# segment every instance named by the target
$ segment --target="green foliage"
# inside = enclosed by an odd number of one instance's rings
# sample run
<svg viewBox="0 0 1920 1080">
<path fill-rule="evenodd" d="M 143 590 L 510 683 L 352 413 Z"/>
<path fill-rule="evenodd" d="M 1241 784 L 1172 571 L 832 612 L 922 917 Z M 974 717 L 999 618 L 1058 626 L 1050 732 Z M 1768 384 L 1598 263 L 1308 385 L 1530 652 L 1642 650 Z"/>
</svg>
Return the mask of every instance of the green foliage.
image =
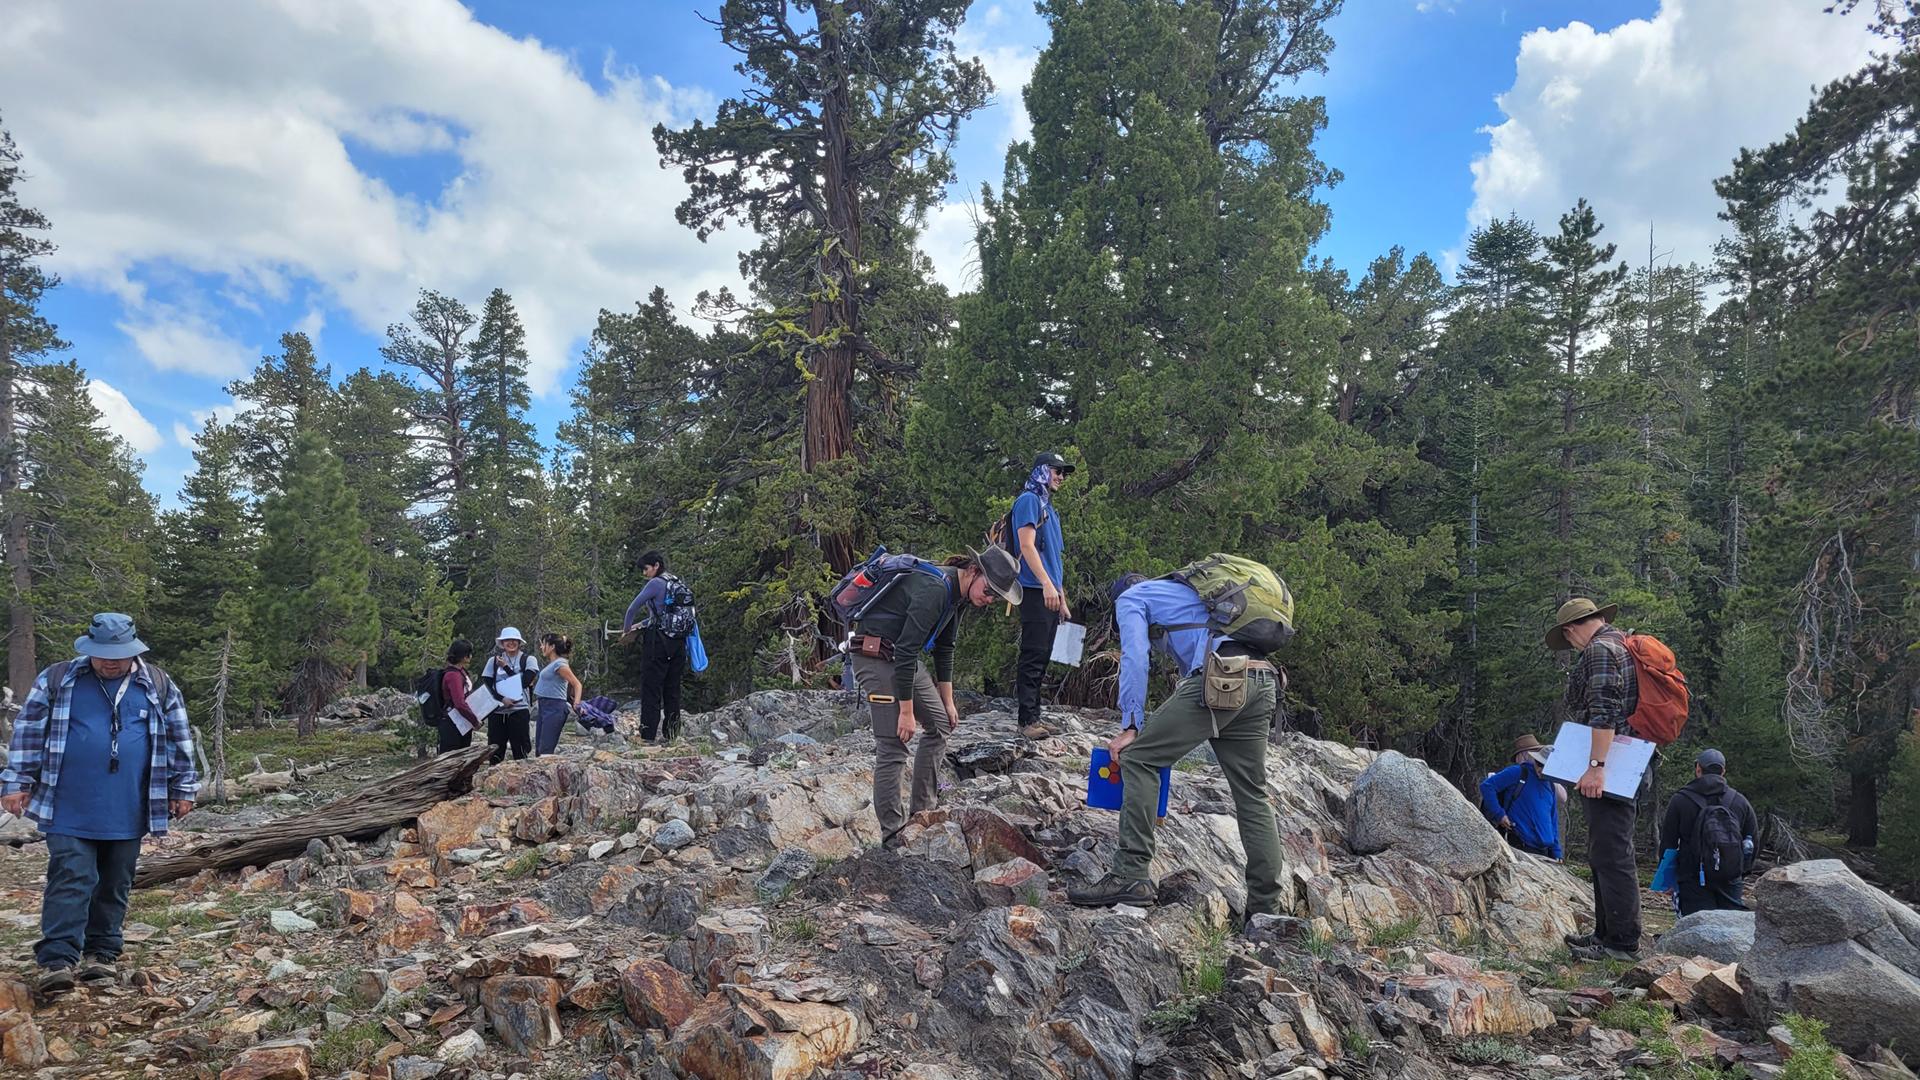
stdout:
<svg viewBox="0 0 1920 1080">
<path fill-rule="evenodd" d="M 1881 808 L 1883 822 L 1881 835 L 1879 868 L 1891 880 L 1910 887 L 1920 884 L 1920 733 L 1910 732 L 1901 737 L 1898 753 L 1889 773 L 1885 795 Z"/>
<path fill-rule="evenodd" d="M 1358 1061 L 1365 1061 L 1370 1057 L 1373 1051 L 1372 1039 L 1362 1030 L 1354 1028 L 1345 1030 L 1342 1039 L 1342 1047 L 1346 1056 Z"/>
<path fill-rule="evenodd" d="M 369 586 L 370 555 L 364 541 L 364 527 L 340 465 L 319 432 L 308 429 L 297 434 L 284 490 L 266 500 L 257 620 L 265 653 L 286 680 L 284 691 L 299 720 L 302 735 L 311 734 L 318 711 L 345 685 L 354 664 L 363 662 L 379 640 L 380 616 Z"/>
<path fill-rule="evenodd" d="M 818 921 L 810 916 L 800 916 L 777 923 L 774 928 L 775 937 L 782 942 L 793 944 L 811 944 L 819 939 L 821 931 Z"/>
<path fill-rule="evenodd" d="M 1826 1038 L 1826 1024 L 1818 1019 L 1798 1014 L 1789 1014 L 1782 1019 L 1793 1039 L 1794 1049 L 1792 1056 L 1787 1060 L 1780 1075 L 1780 1080 L 1836 1080 L 1840 1076 L 1837 1051 Z"/>
<path fill-rule="evenodd" d="M 1382 948 L 1392 948 L 1409 943 L 1417 938 L 1423 926 L 1423 919 L 1416 915 L 1385 924 L 1377 924 L 1369 920 L 1366 924 L 1366 937 L 1368 946 Z"/>
<path fill-rule="evenodd" d="M 509 861 L 501 873 L 507 880 L 516 880 L 526 878 L 535 874 L 541 866 L 543 856 L 541 851 L 537 848 L 526 851 Z"/>
<path fill-rule="evenodd" d="M 1625 1031 L 1638 1036 L 1664 1032 L 1673 1022 L 1673 1015 L 1664 1007 L 1650 1002 L 1621 1000 L 1594 1013 L 1593 1020 L 1596 1026 Z"/>
</svg>

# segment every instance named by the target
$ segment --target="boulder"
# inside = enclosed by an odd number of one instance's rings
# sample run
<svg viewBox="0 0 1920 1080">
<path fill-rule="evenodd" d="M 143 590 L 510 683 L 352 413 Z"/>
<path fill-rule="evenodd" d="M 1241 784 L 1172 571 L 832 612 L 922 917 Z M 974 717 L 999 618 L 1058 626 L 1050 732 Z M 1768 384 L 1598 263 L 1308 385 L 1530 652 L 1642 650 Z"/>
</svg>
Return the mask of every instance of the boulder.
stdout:
<svg viewBox="0 0 1920 1080">
<path fill-rule="evenodd" d="M 1507 846 L 1480 812 L 1425 763 L 1390 750 L 1380 754 L 1355 780 L 1348 810 L 1348 848 L 1360 855 L 1391 851 L 1460 879 L 1473 878 L 1509 859 Z"/>
<path fill-rule="evenodd" d="M 1766 1023 L 1790 1011 L 1812 1016 L 1826 1022 L 1831 1042 L 1849 1054 L 1864 1055 L 1876 1044 L 1895 1047 L 1909 1063 L 1920 1062 L 1920 916 L 1866 883 L 1838 860 L 1817 860 L 1776 868 L 1754 886 L 1755 944 L 1738 970 L 1749 1016 Z"/>
<path fill-rule="evenodd" d="M 619 970 L 619 985 L 628 1016 L 637 1023 L 647 1027 L 672 1031 L 694 1011 L 701 1001 L 684 974 L 669 965 L 649 958 L 638 958 Z"/>
<path fill-rule="evenodd" d="M 474 1061 L 486 1052 L 485 1040 L 475 1031 L 469 1029 L 453 1036 L 444 1041 L 434 1052 L 434 1060 L 439 1063 L 457 1065 Z"/>
<path fill-rule="evenodd" d="M 1755 934 L 1755 914 L 1751 911 L 1709 910 L 1697 912 L 1681 917 L 1672 929 L 1658 939 L 1656 946 L 1658 952 L 1685 957 L 1701 956 L 1727 964 L 1738 964 L 1753 946 Z"/>
<path fill-rule="evenodd" d="M 1009 906 L 1015 903 L 1036 904 L 1044 903 L 1048 888 L 1047 872 L 1026 859 L 1017 857 L 1005 862 L 982 868 L 974 873 L 974 887 L 983 907 Z"/>
<path fill-rule="evenodd" d="M 1695 1005 L 1713 1015 L 1729 1019 L 1739 1019 L 1746 1015 L 1745 995 L 1740 985 L 1737 965 L 1729 964 L 1712 972 L 1697 984 L 1694 997 Z"/>
<path fill-rule="evenodd" d="M 515 959 L 515 968 L 522 974 L 552 978 L 560 974 L 562 969 L 581 958 L 582 950 L 571 942 L 533 942 L 521 948 Z"/>
<path fill-rule="evenodd" d="M 665 1055 L 681 1075 L 706 1080 L 800 1080 L 833 1072 L 833 1065 L 857 1046 L 866 1034 L 860 1015 L 828 1003 L 784 1002 L 746 987 L 729 987 L 726 993 L 711 998 L 680 1025 L 665 1049 Z"/>
<path fill-rule="evenodd" d="M 320 929 L 317 923 L 290 910 L 272 910 L 269 916 L 269 925 L 274 932 L 283 935 L 291 935 L 310 932 Z"/>
<path fill-rule="evenodd" d="M 691 826 L 681 820 L 673 820 L 667 822 L 657 830 L 653 839 L 654 846 L 664 851 L 672 851 L 687 847 L 695 841 L 695 834 Z"/>
<path fill-rule="evenodd" d="M 1552 1010 L 1532 998 L 1512 973 L 1458 969 L 1452 972 L 1398 977 L 1393 983 L 1403 995 L 1431 1011 L 1441 1034 L 1453 1038 L 1488 1035 L 1525 1035 L 1554 1023 Z"/>
<path fill-rule="evenodd" d="M 46 1063 L 49 1057 L 48 1047 L 41 1032 L 29 1012 L 20 1008 L 0 1013 L 0 1061 L 19 1069 L 34 1069 Z"/>
<path fill-rule="evenodd" d="M 769 865 L 756 884 L 756 891 L 763 900 L 772 901 L 780 898 L 790 889 L 811 877 L 816 867 L 816 856 L 803 848 L 789 848 L 780 852 Z"/>
<path fill-rule="evenodd" d="M 426 852 L 439 859 L 446 859 L 454 849 L 479 846 L 479 841 L 494 834 L 495 809 L 481 796 L 471 795 L 441 802 L 420 815 L 417 820 L 418 841 Z"/>
<path fill-rule="evenodd" d="M 560 995 L 558 982 L 551 978 L 513 975 L 498 975 L 484 980 L 481 991 L 481 1003 L 496 1035 L 513 1051 L 525 1053 L 558 1044 L 562 1037 L 557 1012 Z"/>
<path fill-rule="evenodd" d="M 734 973 L 742 966 L 754 962 L 766 953 L 768 942 L 768 925 L 764 916 L 754 909 L 732 909 L 698 919 L 692 929 L 691 956 L 695 978 L 710 991 L 733 980 Z"/>
</svg>

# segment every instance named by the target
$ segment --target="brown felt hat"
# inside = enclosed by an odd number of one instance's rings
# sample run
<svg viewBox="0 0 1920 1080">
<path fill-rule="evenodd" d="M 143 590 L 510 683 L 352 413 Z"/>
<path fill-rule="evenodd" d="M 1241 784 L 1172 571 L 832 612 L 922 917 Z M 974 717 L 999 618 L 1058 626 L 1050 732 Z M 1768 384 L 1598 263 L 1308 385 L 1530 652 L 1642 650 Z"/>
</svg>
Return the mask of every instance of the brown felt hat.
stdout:
<svg viewBox="0 0 1920 1080">
<path fill-rule="evenodd" d="M 1509 756 L 1515 755 L 1524 752 L 1539 751 L 1547 749 L 1531 734 L 1525 734 L 1516 739 L 1513 744 Z"/>
<path fill-rule="evenodd" d="M 1618 611 L 1618 604 L 1612 604 L 1602 607 L 1596 605 L 1590 598 L 1576 597 L 1561 605 L 1556 613 L 1554 625 L 1545 635 L 1546 646 L 1552 650 L 1566 650 L 1572 647 L 1564 632 L 1566 626 L 1597 616 L 1611 620 Z"/>
</svg>

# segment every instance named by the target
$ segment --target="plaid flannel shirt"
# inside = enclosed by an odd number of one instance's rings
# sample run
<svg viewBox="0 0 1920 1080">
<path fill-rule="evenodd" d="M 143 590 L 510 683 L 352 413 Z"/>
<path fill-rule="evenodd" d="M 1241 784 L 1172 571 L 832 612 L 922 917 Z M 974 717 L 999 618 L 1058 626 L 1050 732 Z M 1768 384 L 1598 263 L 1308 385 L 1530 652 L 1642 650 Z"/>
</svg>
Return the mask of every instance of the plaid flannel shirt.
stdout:
<svg viewBox="0 0 1920 1080">
<path fill-rule="evenodd" d="M 0 773 L 0 795 L 32 791 L 26 815 L 44 828 L 51 824 L 55 788 L 59 785 L 70 720 L 72 687 L 89 662 L 85 656 L 70 661 L 59 686 L 49 686 L 48 669 L 42 671 L 15 721 L 6 769 Z M 150 769 L 148 779 L 149 832 L 160 836 L 168 831 L 170 800 L 194 800 L 199 787 L 191 731 L 184 700 L 177 683 L 170 680 L 167 700 L 149 715 Z M 133 667 L 133 677 L 152 699 L 156 697 L 152 669 L 143 659 Z"/>
<path fill-rule="evenodd" d="M 1602 629 L 1579 654 L 1570 673 L 1564 702 L 1567 719 L 1596 728 L 1608 728 L 1619 734 L 1630 734 L 1628 721 L 1638 706 L 1637 674 L 1622 631 L 1609 626 Z"/>
</svg>

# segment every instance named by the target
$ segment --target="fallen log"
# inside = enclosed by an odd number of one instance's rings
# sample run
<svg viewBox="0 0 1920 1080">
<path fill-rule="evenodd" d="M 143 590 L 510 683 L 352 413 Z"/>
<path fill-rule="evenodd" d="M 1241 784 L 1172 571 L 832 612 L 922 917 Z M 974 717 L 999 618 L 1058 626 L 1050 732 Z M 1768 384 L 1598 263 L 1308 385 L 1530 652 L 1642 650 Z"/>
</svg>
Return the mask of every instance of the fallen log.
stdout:
<svg viewBox="0 0 1920 1080">
<path fill-rule="evenodd" d="M 145 888 L 188 877 L 205 870 L 261 866 L 302 853 L 310 841 L 338 835 L 357 840 L 374 837 L 390 828 L 409 823 L 436 804 L 470 791 L 474 775 L 484 766 L 491 752 L 490 746 L 478 745 L 432 758 L 418 766 L 373 783 L 314 810 L 230 834 L 209 837 L 181 850 L 139 860 L 134 887 Z"/>
</svg>

